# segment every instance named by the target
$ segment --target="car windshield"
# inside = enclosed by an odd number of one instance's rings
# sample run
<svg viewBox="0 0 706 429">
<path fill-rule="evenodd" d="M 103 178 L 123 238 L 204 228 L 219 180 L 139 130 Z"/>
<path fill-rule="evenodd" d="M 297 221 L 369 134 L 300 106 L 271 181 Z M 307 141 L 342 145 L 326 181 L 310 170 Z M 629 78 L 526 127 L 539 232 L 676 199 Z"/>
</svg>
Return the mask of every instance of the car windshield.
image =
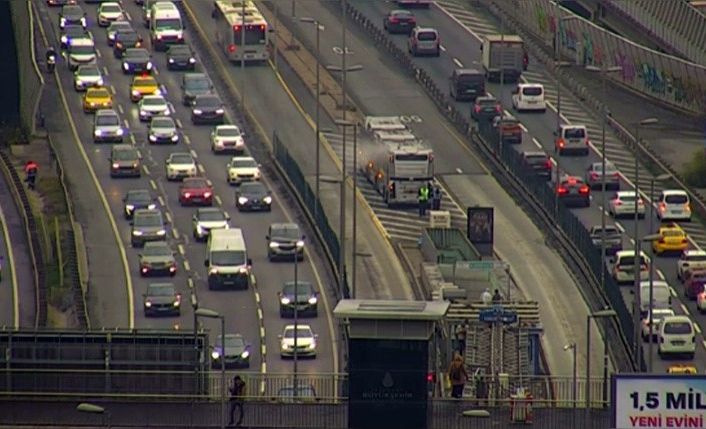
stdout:
<svg viewBox="0 0 706 429">
<path fill-rule="evenodd" d="M 180 45 L 176 45 L 169 48 L 168 53 L 168 55 L 175 56 L 187 56 L 191 55 L 191 49 L 187 46 Z"/>
<path fill-rule="evenodd" d="M 417 36 L 418 40 L 423 41 L 431 41 L 436 40 L 437 36 L 435 32 L 429 31 L 427 32 L 419 32 Z"/>
<path fill-rule="evenodd" d="M 101 126 L 116 126 L 120 125 L 119 119 L 117 115 L 110 114 L 108 115 L 97 115 L 96 118 L 96 125 Z"/>
<path fill-rule="evenodd" d="M 609 162 L 606 162 L 605 167 L 606 174 L 611 174 L 617 171 L 614 165 Z M 600 174 L 603 170 L 602 164 L 600 163 L 594 163 L 592 166 L 592 170 Z"/>
<path fill-rule="evenodd" d="M 108 32 L 116 32 L 121 29 L 130 29 L 132 28 L 129 22 L 123 21 L 116 21 L 118 22 L 111 23 L 108 29 Z"/>
<path fill-rule="evenodd" d="M 146 256 L 171 256 L 172 252 L 168 245 L 161 243 L 162 244 L 150 245 L 146 245 L 143 250 L 142 254 Z"/>
<path fill-rule="evenodd" d="M 397 10 L 390 12 L 391 16 L 398 18 L 405 19 L 411 18 L 413 16 L 411 12 L 403 10 Z"/>
<path fill-rule="evenodd" d="M 195 188 L 206 188 L 210 187 L 206 179 L 197 178 L 193 178 L 191 179 L 186 179 L 183 184 L 183 187 L 192 189 Z"/>
<path fill-rule="evenodd" d="M 160 214 L 139 214 L 135 216 L 134 226 L 147 227 L 158 227 L 163 225 L 162 219 Z"/>
<path fill-rule="evenodd" d="M 175 295 L 173 286 L 169 285 L 150 285 L 147 294 L 150 296 L 173 296 Z"/>
<path fill-rule="evenodd" d="M 524 156 L 526 160 L 531 163 L 537 163 L 546 162 L 548 159 L 546 155 L 540 154 L 528 154 Z"/>
<path fill-rule="evenodd" d="M 522 94 L 528 96 L 537 96 L 542 95 L 543 91 L 544 90 L 540 87 L 526 87 L 522 89 Z"/>
<path fill-rule="evenodd" d="M 221 103 L 221 101 L 216 97 L 206 96 L 208 97 L 201 97 L 197 98 L 196 103 L 197 106 L 204 107 L 220 107 Z"/>
<path fill-rule="evenodd" d="M 690 255 L 686 257 L 687 262 L 688 261 L 706 261 L 706 255 Z"/>
<path fill-rule="evenodd" d="M 207 210 L 209 211 L 204 210 L 199 212 L 198 217 L 200 221 L 225 221 L 226 219 L 225 215 L 222 211 L 218 210 Z"/>
<path fill-rule="evenodd" d="M 95 89 L 91 90 L 87 93 L 87 97 L 92 98 L 109 98 L 110 94 L 107 89 L 102 88 L 100 89 Z"/>
<path fill-rule="evenodd" d="M 312 283 L 299 281 L 298 280 L 296 288 L 299 295 L 311 295 L 313 291 Z M 283 287 L 283 293 L 289 295 L 293 295 L 295 288 L 295 282 L 286 282 Z"/>
<path fill-rule="evenodd" d="M 652 313 L 652 315 L 653 319 L 658 318 L 662 318 L 666 316 L 670 316 L 674 315 L 674 311 L 669 309 L 655 309 Z"/>
<path fill-rule="evenodd" d="M 170 118 L 154 118 L 151 123 L 151 127 L 156 128 L 168 128 L 172 129 L 175 128 L 175 124 L 173 120 Z"/>
<path fill-rule="evenodd" d="M 94 54 L 95 50 L 93 45 L 82 45 L 72 44 L 70 47 L 70 52 L 71 54 L 80 55 L 87 55 Z"/>
<path fill-rule="evenodd" d="M 101 75 L 100 70 L 96 67 L 80 67 L 78 71 L 78 76 L 82 78 L 91 78 L 100 77 Z"/>
<path fill-rule="evenodd" d="M 634 202 L 635 198 L 636 200 L 636 195 L 634 194 L 624 194 L 619 196 L 619 200 L 625 202 Z"/>
<path fill-rule="evenodd" d="M 630 256 L 626 257 L 619 258 L 618 265 L 622 267 L 625 266 L 633 266 L 634 264 L 634 256 Z M 648 263 L 643 255 L 640 259 L 640 265 L 645 265 Z"/>
<path fill-rule="evenodd" d="M 172 164 L 193 164 L 194 162 L 192 158 L 189 154 L 173 154 L 170 159 Z"/>
<path fill-rule="evenodd" d="M 78 18 L 83 17 L 84 13 L 80 6 L 64 6 L 62 9 L 62 15 L 67 18 Z"/>
<path fill-rule="evenodd" d="M 662 235 L 666 237 L 683 237 L 684 235 L 685 234 L 681 231 L 672 229 L 673 230 L 664 230 Z"/>
<path fill-rule="evenodd" d="M 297 328 L 298 337 L 301 338 L 309 338 L 313 337 L 313 333 L 309 327 L 305 327 L 299 326 Z M 284 338 L 294 338 L 294 332 L 295 332 L 293 327 L 289 327 L 285 330 L 284 334 Z"/>
<path fill-rule="evenodd" d="M 565 136 L 565 138 L 573 139 L 584 138 L 586 134 L 585 135 L 585 130 L 582 128 L 566 128 L 564 132 Z"/>
<path fill-rule="evenodd" d="M 602 227 L 597 227 L 593 230 L 595 235 L 596 234 L 602 234 L 604 230 L 606 235 L 611 235 L 620 234 L 619 230 L 615 227 L 611 226 L 606 226 L 605 229 L 601 228 Z"/>
<path fill-rule="evenodd" d="M 477 104 L 483 107 L 488 107 L 492 106 L 493 108 L 497 104 L 497 100 L 493 98 L 486 98 L 480 99 L 480 98 L 477 100 Z"/>
<path fill-rule="evenodd" d="M 467 84 L 478 83 L 484 83 L 484 79 L 482 75 L 478 74 L 468 73 L 462 73 L 464 74 L 459 74 L 457 78 L 459 82 Z"/>
<path fill-rule="evenodd" d="M 136 150 L 132 149 L 127 149 L 125 150 L 118 150 L 114 151 L 113 156 L 113 160 L 125 160 L 129 161 L 138 159 L 138 155 Z"/>
<path fill-rule="evenodd" d="M 122 10 L 119 5 L 115 4 L 105 4 L 101 6 L 101 11 L 105 13 L 118 13 L 122 12 Z"/>
<path fill-rule="evenodd" d="M 301 238 L 301 234 L 298 226 L 280 226 L 282 227 L 273 228 L 272 235 L 277 238 L 293 239 L 293 240 Z"/>
<path fill-rule="evenodd" d="M 663 331 L 666 334 L 673 334 L 677 335 L 690 334 L 692 333 L 692 327 L 691 323 L 687 322 L 672 322 L 664 324 Z"/>
<path fill-rule="evenodd" d="M 238 336 L 232 336 L 226 335 L 225 342 L 226 347 L 244 347 L 245 343 L 242 337 Z M 216 337 L 216 346 L 220 346 L 222 342 L 222 339 L 220 335 Z"/>
<path fill-rule="evenodd" d="M 231 162 L 231 166 L 234 168 L 255 168 L 257 167 L 257 163 L 255 160 L 251 159 L 233 159 Z"/>
<path fill-rule="evenodd" d="M 142 77 L 138 78 L 133 81 L 133 85 L 140 86 L 156 86 L 157 84 L 156 80 L 154 78 L 150 77 Z"/>
<path fill-rule="evenodd" d="M 127 202 L 138 203 L 144 203 L 149 202 L 152 200 L 151 196 L 148 191 L 129 191 L 126 198 Z"/>
<path fill-rule="evenodd" d="M 267 191 L 264 185 L 260 183 L 256 182 L 246 182 L 240 185 L 240 193 L 245 194 L 256 195 L 265 194 Z"/>
<path fill-rule="evenodd" d="M 146 61 L 149 59 L 149 55 L 146 50 L 141 49 L 137 48 L 139 49 L 129 49 L 127 50 L 125 55 L 125 59 L 131 61 Z"/>
<path fill-rule="evenodd" d="M 142 101 L 143 105 L 152 106 L 162 106 L 166 104 L 166 102 L 163 98 L 159 97 L 144 97 Z"/>
<path fill-rule="evenodd" d="M 246 261 L 245 252 L 243 251 L 229 250 L 212 251 L 210 255 L 211 260 L 211 264 L 217 266 L 236 266 L 245 265 Z"/>
<path fill-rule="evenodd" d="M 210 89 L 210 81 L 205 78 L 188 78 L 185 83 L 185 88 L 191 90 L 203 90 Z"/>
<path fill-rule="evenodd" d="M 220 128 L 217 132 L 218 136 L 225 137 L 236 137 L 240 136 L 240 132 L 238 128 L 236 127 L 228 127 L 224 128 Z"/>
<path fill-rule="evenodd" d="M 664 200 L 668 204 L 686 204 L 688 201 L 688 197 L 685 195 L 667 195 Z"/>
<path fill-rule="evenodd" d="M 119 41 L 133 43 L 138 40 L 138 34 L 135 32 L 131 30 L 126 30 L 128 31 L 120 31 L 118 32 L 116 37 Z"/>
</svg>

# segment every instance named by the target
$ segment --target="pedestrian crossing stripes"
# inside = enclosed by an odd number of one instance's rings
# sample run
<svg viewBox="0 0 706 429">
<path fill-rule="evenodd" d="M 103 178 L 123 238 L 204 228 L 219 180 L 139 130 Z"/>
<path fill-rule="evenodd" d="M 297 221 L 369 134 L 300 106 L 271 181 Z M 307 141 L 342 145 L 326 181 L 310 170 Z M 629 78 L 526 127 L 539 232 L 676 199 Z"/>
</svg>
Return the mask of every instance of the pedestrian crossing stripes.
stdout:
<svg viewBox="0 0 706 429">
<path fill-rule="evenodd" d="M 586 126 L 596 151 L 600 154 L 603 146 L 602 137 L 602 124 L 583 108 L 583 106 L 576 102 L 574 97 L 568 97 L 562 92 L 561 103 L 561 116 L 570 123 L 581 124 Z M 478 37 L 489 34 L 494 34 L 498 32 L 498 28 L 483 17 L 469 11 L 466 5 L 461 4 L 458 0 L 437 0 L 436 4 L 460 22 Z M 605 150 L 606 158 L 611 161 L 628 180 L 635 184 L 635 158 L 631 150 L 608 129 L 606 129 Z M 557 105 L 559 95 L 555 78 L 543 69 L 535 69 L 530 64 L 530 69 L 523 73 L 522 79 L 527 82 L 543 84 L 545 91 L 545 99 L 553 106 Z M 706 248 L 706 228 L 699 222 L 695 221 L 690 223 L 680 223 L 681 227 L 685 230 L 694 244 L 701 248 Z M 639 163 L 639 176 L 637 185 L 644 198 L 648 200 L 652 180 L 654 176 L 647 170 L 645 166 Z M 655 181 L 654 186 L 655 196 L 666 188 L 662 183 Z"/>
<path fill-rule="evenodd" d="M 346 148 L 346 169 L 349 174 L 355 172 L 356 182 L 359 190 L 380 222 L 388 236 L 393 240 L 415 242 L 419 240 L 422 229 L 429 225 L 428 211 L 426 217 L 420 217 L 417 206 L 389 208 L 379 193 L 373 188 L 364 175 L 360 173 L 360 169 L 354 167 L 352 146 L 349 141 Z M 451 226 L 465 230 L 466 226 L 465 213 L 450 197 L 448 193 L 440 183 L 434 180 L 434 184 L 440 187 L 442 193 L 441 210 L 449 211 L 451 218 Z M 339 159 L 343 159 L 343 140 L 341 134 L 331 133 L 323 133 L 326 139 Z M 359 165 L 363 164 L 365 160 L 359 159 Z"/>
</svg>

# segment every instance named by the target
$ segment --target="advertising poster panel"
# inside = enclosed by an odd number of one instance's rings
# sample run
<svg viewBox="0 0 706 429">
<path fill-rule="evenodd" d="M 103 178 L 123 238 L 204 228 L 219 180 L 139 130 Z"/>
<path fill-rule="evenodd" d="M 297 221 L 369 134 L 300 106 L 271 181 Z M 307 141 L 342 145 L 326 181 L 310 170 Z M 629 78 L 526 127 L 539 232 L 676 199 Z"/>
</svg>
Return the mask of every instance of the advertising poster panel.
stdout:
<svg viewBox="0 0 706 429">
<path fill-rule="evenodd" d="M 613 376 L 613 427 L 617 429 L 648 428 L 706 428 L 706 375 L 660 375 L 638 374 L 618 374 Z"/>
</svg>

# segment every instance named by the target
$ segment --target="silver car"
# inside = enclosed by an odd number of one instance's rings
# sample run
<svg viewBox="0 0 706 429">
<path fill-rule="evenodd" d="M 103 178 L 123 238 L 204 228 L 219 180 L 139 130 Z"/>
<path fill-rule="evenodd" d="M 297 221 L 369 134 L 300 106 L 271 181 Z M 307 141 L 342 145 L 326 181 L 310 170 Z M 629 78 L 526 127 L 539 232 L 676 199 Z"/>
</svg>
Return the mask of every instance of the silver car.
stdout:
<svg viewBox="0 0 706 429">
<path fill-rule="evenodd" d="M 140 121 L 147 121 L 155 116 L 171 116 L 171 109 L 168 103 L 162 95 L 145 95 L 140 101 L 138 105 Z"/>
<path fill-rule="evenodd" d="M 194 239 L 198 241 L 204 240 L 208 237 L 211 230 L 216 229 L 229 229 L 229 225 L 230 215 L 219 208 L 211 207 L 197 209 L 196 213 L 192 216 L 193 234 Z"/>
<path fill-rule="evenodd" d="M 612 162 L 606 160 L 605 167 L 605 179 L 603 179 L 603 167 L 601 162 L 592 163 L 588 167 L 585 174 L 585 181 L 592 189 L 597 188 L 601 188 L 603 184 L 603 180 L 605 180 L 606 191 L 608 189 L 620 190 L 620 177 L 619 172 Z"/>
<path fill-rule="evenodd" d="M 151 119 L 148 128 L 148 140 L 150 144 L 166 143 L 177 144 L 180 137 L 175 121 L 171 117 L 163 116 L 156 116 Z"/>
<path fill-rule="evenodd" d="M 427 27 L 415 27 L 410 34 L 407 45 L 408 49 L 408 52 L 414 56 L 427 55 L 440 56 L 440 40 L 438 32 L 436 29 Z"/>
<path fill-rule="evenodd" d="M 93 137 L 95 143 L 104 142 L 123 142 L 124 132 L 118 113 L 111 109 L 101 109 L 95 112 L 94 120 Z"/>
<path fill-rule="evenodd" d="M 74 73 L 74 87 L 76 91 L 84 91 L 87 87 L 100 86 L 104 85 L 104 80 L 101 72 L 97 65 L 81 65 Z"/>
<path fill-rule="evenodd" d="M 140 274 L 143 276 L 149 276 L 166 275 L 173 276 L 176 274 L 177 266 L 174 252 L 165 241 L 146 242 L 143 249 L 139 255 Z"/>
<path fill-rule="evenodd" d="M 131 243 L 133 247 L 142 247 L 146 242 L 153 241 L 162 241 L 166 240 L 166 226 L 160 209 L 136 209 L 131 222 Z"/>
</svg>

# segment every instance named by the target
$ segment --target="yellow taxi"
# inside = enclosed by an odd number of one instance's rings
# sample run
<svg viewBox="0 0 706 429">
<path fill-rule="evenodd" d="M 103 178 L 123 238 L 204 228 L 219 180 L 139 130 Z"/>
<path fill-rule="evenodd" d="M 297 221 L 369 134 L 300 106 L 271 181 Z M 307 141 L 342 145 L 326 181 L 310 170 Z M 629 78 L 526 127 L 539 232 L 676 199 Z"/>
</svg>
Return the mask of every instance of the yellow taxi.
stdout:
<svg viewBox="0 0 706 429">
<path fill-rule="evenodd" d="M 688 241 L 686 233 L 675 223 L 669 223 L 661 226 L 657 233 L 659 239 L 653 241 L 652 246 L 655 254 L 661 254 L 667 252 L 681 252 L 688 249 Z"/>
<path fill-rule="evenodd" d="M 104 87 L 90 87 L 85 93 L 83 99 L 83 109 L 85 113 L 93 113 L 97 110 L 102 109 L 110 109 L 113 105 L 112 95 L 108 89 Z"/>
<path fill-rule="evenodd" d="M 149 75 L 140 75 L 134 77 L 130 87 L 130 97 L 133 102 L 137 102 L 147 95 L 160 95 L 161 92 L 158 83 L 155 78 Z"/>
<path fill-rule="evenodd" d="M 697 370 L 695 366 L 686 364 L 674 364 L 676 365 L 671 365 L 668 369 L 668 373 L 671 374 L 697 374 Z"/>
</svg>

